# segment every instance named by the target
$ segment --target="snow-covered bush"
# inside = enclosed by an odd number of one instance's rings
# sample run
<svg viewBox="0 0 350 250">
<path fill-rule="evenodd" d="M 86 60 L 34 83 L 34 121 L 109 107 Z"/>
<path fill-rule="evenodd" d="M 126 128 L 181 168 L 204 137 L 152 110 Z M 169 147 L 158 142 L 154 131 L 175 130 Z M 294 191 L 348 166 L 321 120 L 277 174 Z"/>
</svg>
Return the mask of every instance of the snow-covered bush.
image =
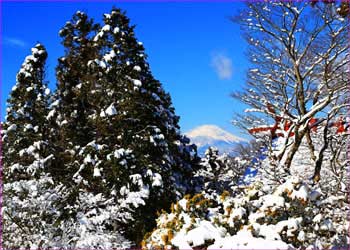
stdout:
<svg viewBox="0 0 350 250">
<path fill-rule="evenodd" d="M 203 184 L 197 195 L 192 196 L 188 195 L 176 203 L 172 205 L 170 213 L 163 211 L 157 219 L 157 227 L 145 236 L 142 247 L 149 249 L 158 247 L 188 249 L 194 248 L 221 249 L 237 248 L 248 249 L 278 249 L 316 248 L 327 249 L 349 246 L 350 240 L 347 230 L 349 226 L 347 215 L 350 210 L 346 189 L 339 184 L 338 192 L 334 191 L 334 184 L 345 181 L 345 172 L 338 172 L 338 179 L 334 174 L 326 174 L 330 171 L 335 171 L 329 163 L 332 155 L 331 150 L 327 150 L 325 160 L 322 166 L 322 178 L 317 184 L 311 180 L 314 170 L 314 165 L 310 158 L 305 157 L 309 150 L 307 142 L 303 141 L 291 167 L 291 173 L 284 172 L 283 168 L 279 169 L 269 165 L 269 159 L 263 157 L 269 152 L 262 152 L 260 147 L 253 154 L 256 158 L 243 156 L 232 159 L 224 155 L 220 156 L 215 148 L 209 148 L 201 162 L 203 168 L 196 173 L 196 177 L 200 179 Z M 244 182 L 245 176 L 242 176 L 244 170 L 253 164 L 258 170 L 257 176 L 248 182 Z M 338 148 L 338 161 L 343 167 L 342 171 L 346 171 L 344 155 L 345 150 L 339 149 L 339 140 L 333 148 Z M 322 145 L 322 140 L 317 132 L 313 137 L 316 154 Z M 277 151 L 281 149 L 282 140 L 275 140 L 271 149 Z M 233 176 L 229 170 L 237 170 Z"/>
<path fill-rule="evenodd" d="M 75 249 L 89 248 L 100 249 L 123 248 L 131 247 L 131 242 L 122 236 L 122 230 L 118 227 L 117 222 L 118 217 L 120 217 L 123 210 L 120 208 L 119 204 L 112 199 L 108 199 L 101 193 L 95 194 L 82 189 L 77 191 L 79 193 L 75 204 L 69 205 L 65 207 L 66 213 L 73 212 L 75 216 L 69 216 L 69 219 L 60 220 L 56 223 L 58 234 L 55 247 L 69 247 Z"/>
<path fill-rule="evenodd" d="M 229 195 L 227 191 L 214 199 L 201 194 L 192 197 L 187 196 L 172 206 L 170 213 L 162 212 L 157 220 L 157 228 L 144 238 L 143 247 L 149 249 L 156 247 L 173 247 L 183 249 L 205 248 L 210 249 L 296 249 L 303 246 L 308 249 L 319 248 L 345 247 L 349 245 L 349 236 L 347 230 L 349 223 L 346 219 L 346 215 L 349 211 L 349 205 L 344 197 L 328 196 L 311 187 L 295 176 L 290 179 L 276 188 L 272 189 L 258 181 L 249 186 L 244 187 L 241 193 L 234 196 Z"/>
</svg>

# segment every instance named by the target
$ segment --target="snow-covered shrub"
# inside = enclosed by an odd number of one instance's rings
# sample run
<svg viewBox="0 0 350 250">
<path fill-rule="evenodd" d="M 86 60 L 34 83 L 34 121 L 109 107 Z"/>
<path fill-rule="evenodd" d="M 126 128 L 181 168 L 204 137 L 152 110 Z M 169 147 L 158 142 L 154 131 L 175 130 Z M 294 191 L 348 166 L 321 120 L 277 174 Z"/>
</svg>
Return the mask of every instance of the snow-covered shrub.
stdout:
<svg viewBox="0 0 350 250">
<path fill-rule="evenodd" d="M 78 197 L 74 205 L 64 207 L 68 213 L 74 211 L 74 216 L 70 216 L 69 219 L 59 220 L 56 224 L 58 233 L 54 247 L 68 247 L 77 249 L 80 248 L 108 249 L 115 248 L 126 248 L 131 246 L 131 242 L 123 237 L 121 228 L 118 227 L 117 223 L 117 219 L 122 216 L 123 211 L 118 204 L 112 199 L 108 199 L 101 193 L 96 194 L 82 190 L 78 190 Z"/>
<path fill-rule="evenodd" d="M 243 188 L 242 192 L 233 197 L 226 192 L 214 199 L 205 197 L 205 195 L 186 196 L 173 206 L 170 213 L 163 212 L 157 220 L 157 228 L 144 238 L 143 247 L 149 249 L 153 247 L 173 247 L 183 249 L 193 249 L 199 247 L 210 249 L 250 249 L 255 248 L 264 249 L 295 249 L 301 247 L 312 249 L 316 247 L 321 248 L 344 247 L 349 245 L 349 236 L 347 230 L 349 223 L 345 218 L 349 210 L 349 206 L 344 197 L 328 197 L 305 183 L 297 177 L 291 177 L 290 179 L 273 190 L 258 181 L 249 186 Z"/>
<path fill-rule="evenodd" d="M 42 175 L 38 178 L 34 178 L 30 180 L 22 180 L 4 184 L 3 190 L 4 194 L 3 199 L 2 213 L 3 225 L 3 243 L 6 248 L 27 247 L 35 248 L 40 246 L 44 247 L 55 246 L 53 241 L 56 231 L 54 224 L 57 219 L 59 214 L 56 208 L 56 204 L 59 199 L 59 186 L 54 187 L 52 178 L 47 175 Z"/>
</svg>

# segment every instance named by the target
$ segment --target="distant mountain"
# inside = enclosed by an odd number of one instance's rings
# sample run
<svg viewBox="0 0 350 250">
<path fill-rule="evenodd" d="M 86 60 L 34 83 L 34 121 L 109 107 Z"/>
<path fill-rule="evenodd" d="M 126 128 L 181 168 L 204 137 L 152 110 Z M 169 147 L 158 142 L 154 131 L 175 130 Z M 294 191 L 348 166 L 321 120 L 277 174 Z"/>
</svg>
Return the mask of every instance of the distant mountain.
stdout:
<svg viewBox="0 0 350 250">
<path fill-rule="evenodd" d="M 241 138 L 230 133 L 215 125 L 203 125 L 198 127 L 197 127 L 190 131 L 185 134 L 190 138 L 193 143 L 197 145 L 199 155 L 203 156 L 207 147 L 212 146 L 218 148 L 220 154 L 225 153 L 232 154 L 232 150 L 236 144 L 242 143 L 246 141 L 245 139 Z"/>
</svg>

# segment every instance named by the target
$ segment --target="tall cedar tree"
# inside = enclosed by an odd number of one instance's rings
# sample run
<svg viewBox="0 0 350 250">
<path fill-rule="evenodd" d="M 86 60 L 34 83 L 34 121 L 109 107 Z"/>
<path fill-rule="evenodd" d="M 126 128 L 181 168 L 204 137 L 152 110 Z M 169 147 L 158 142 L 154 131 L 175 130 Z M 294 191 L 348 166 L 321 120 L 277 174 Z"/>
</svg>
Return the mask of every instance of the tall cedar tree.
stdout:
<svg viewBox="0 0 350 250">
<path fill-rule="evenodd" d="M 96 57 L 97 51 L 92 44 L 92 32 L 96 31 L 98 27 L 84 12 L 77 11 L 73 16 L 71 21 L 67 22 L 59 34 L 63 38 L 62 43 L 65 48 L 65 56 L 60 58 L 56 69 L 57 87 L 51 106 L 51 110 L 47 118 L 51 127 L 50 140 L 51 145 L 54 149 L 55 161 L 52 170 L 52 175 L 66 186 L 67 193 L 66 197 L 62 204 L 61 220 L 63 221 L 76 215 L 76 211 L 71 211 L 66 205 L 73 205 L 77 202 L 78 190 L 81 187 L 72 181 L 72 177 L 76 171 L 80 168 L 80 164 L 76 158 L 81 146 L 85 145 L 94 138 L 94 131 L 88 123 L 87 117 L 91 111 L 88 99 L 92 81 L 89 77 L 87 63 L 90 58 Z"/>
<path fill-rule="evenodd" d="M 63 29 L 59 32 L 63 40 L 62 43 L 65 48 L 65 56 L 60 58 L 58 67 L 56 68 L 58 85 L 56 95 L 59 102 L 58 106 L 61 124 L 61 139 L 64 146 L 71 143 L 75 145 L 84 145 L 92 139 L 94 135 L 87 122 L 87 117 L 90 111 L 90 107 L 88 99 L 89 91 L 93 82 L 88 73 L 87 61 L 91 58 L 95 58 L 98 52 L 92 44 L 91 34 L 98 29 L 98 25 L 94 24 L 92 19 L 89 19 L 85 13 L 78 11 L 73 17 L 71 22 L 67 22 Z"/>
<path fill-rule="evenodd" d="M 52 178 L 47 174 L 52 158 L 47 140 L 48 132 L 46 124 L 46 119 L 48 108 L 49 91 L 44 81 L 47 53 L 43 45 L 37 44 L 32 50 L 32 54 L 26 58 L 17 76 L 17 83 L 12 89 L 8 103 L 7 113 L 2 140 L 4 181 L 3 198 L 3 244 L 9 248 L 38 246 L 49 240 L 43 235 L 49 235 L 51 231 L 49 229 L 53 222 L 52 218 L 53 212 L 52 206 L 55 199 L 52 188 Z"/>
<path fill-rule="evenodd" d="M 28 148 L 33 142 L 38 141 L 47 136 L 47 131 L 44 125 L 48 107 L 48 90 L 44 82 L 45 62 L 48 54 L 42 44 L 37 44 L 32 50 L 32 55 L 26 57 L 25 61 L 17 75 L 17 81 L 10 94 L 10 97 L 7 102 L 8 104 L 6 120 L 4 124 L 4 128 L 7 132 L 3 139 L 3 150 L 5 153 L 3 159 L 5 180 L 9 176 L 8 167 L 16 162 L 23 165 L 26 165 L 34 160 L 30 157 L 18 157 L 18 152 L 22 149 Z M 12 178 L 16 178 L 11 174 Z"/>
<path fill-rule="evenodd" d="M 110 14 L 104 14 L 104 25 L 94 38 L 95 46 L 99 48 L 100 57 L 88 63 L 94 75 L 99 77 L 91 94 L 95 94 L 93 106 L 97 107 L 95 115 L 91 119 L 96 126 L 96 140 L 99 145 L 108 145 L 104 151 L 110 161 L 104 161 L 99 168 L 104 170 L 101 177 L 108 179 L 104 188 L 108 193 L 112 188 L 119 194 L 117 198 L 130 202 L 130 192 L 143 194 L 145 186 L 149 194 L 143 197 L 146 201 L 146 206 L 136 205 L 132 213 L 133 223 L 124 224 L 127 236 L 138 243 L 145 231 L 154 226 L 156 211 L 167 205 L 183 194 L 192 191 L 193 186 L 190 181 L 193 175 L 193 166 L 197 159 L 195 147 L 187 145 L 188 141 L 180 135 L 178 123 L 179 117 L 175 115 L 171 102 L 170 96 L 162 88 L 160 82 L 153 78 L 147 62 L 143 45 L 135 39 L 134 26 L 129 25 L 129 20 L 120 9 L 113 9 Z M 110 152 L 117 152 L 111 159 Z M 129 190 L 124 192 L 118 190 Z"/>
<path fill-rule="evenodd" d="M 127 237 L 139 244 L 144 233 L 156 225 L 154 221 L 157 212 L 185 193 L 193 191 L 192 177 L 197 158 L 195 146 L 188 145 L 189 140 L 180 135 L 178 123 L 179 118 L 175 115 L 169 95 L 163 90 L 159 81 L 155 80 L 150 72 L 142 44 L 137 41 L 134 34 L 134 27 L 129 25 L 129 19 L 118 9 L 113 9 L 111 13 L 104 16 L 105 25 L 101 28 L 97 25 L 82 12 L 77 12 L 60 32 L 66 51 L 66 56 L 61 58 L 57 69 L 58 87 L 49 120 L 53 121 L 59 132 L 52 138 L 56 147 L 56 168 L 67 188 L 67 200 L 62 203 L 62 221 L 81 214 L 81 208 L 71 209 L 86 192 L 96 196 L 101 194 L 106 201 L 113 201 L 113 212 L 109 214 L 108 225 L 103 225 L 112 232 L 122 226 Z M 103 207 L 96 207 L 98 211 L 103 211 Z"/>
</svg>

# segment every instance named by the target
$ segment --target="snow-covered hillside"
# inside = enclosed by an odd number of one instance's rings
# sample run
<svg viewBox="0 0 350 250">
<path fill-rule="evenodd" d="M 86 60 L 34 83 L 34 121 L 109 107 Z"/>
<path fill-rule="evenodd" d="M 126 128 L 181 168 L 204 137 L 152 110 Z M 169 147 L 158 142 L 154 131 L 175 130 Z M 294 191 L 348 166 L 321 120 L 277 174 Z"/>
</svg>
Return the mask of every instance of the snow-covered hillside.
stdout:
<svg viewBox="0 0 350 250">
<path fill-rule="evenodd" d="M 185 134 L 191 139 L 191 141 L 197 145 L 199 155 L 204 155 L 205 150 L 210 146 L 218 148 L 220 153 L 232 153 L 232 150 L 237 143 L 241 143 L 246 141 L 245 139 L 241 138 L 230 133 L 215 125 L 204 125 L 197 127 L 190 131 Z"/>
</svg>

